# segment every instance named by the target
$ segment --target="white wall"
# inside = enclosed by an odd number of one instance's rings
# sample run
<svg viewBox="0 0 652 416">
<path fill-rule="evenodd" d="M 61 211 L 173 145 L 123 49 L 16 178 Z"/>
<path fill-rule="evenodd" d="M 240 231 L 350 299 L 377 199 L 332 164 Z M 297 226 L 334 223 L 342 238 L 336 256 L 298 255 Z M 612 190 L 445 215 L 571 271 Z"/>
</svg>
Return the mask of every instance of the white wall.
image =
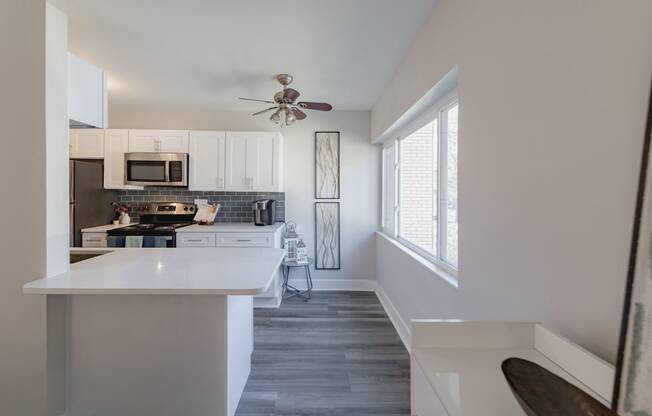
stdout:
<svg viewBox="0 0 652 416">
<path fill-rule="evenodd" d="M 384 238 L 377 239 L 377 280 L 406 322 L 413 318 L 536 319 L 610 361 L 615 359 L 639 165 L 652 66 L 652 4 L 649 0 L 613 1 L 558 0 L 535 2 L 516 0 L 441 0 L 371 113 L 372 137 L 377 137 L 452 68 L 459 64 L 460 133 L 459 137 L 460 269 L 459 290 L 430 274 Z"/>
<path fill-rule="evenodd" d="M 0 415 L 40 416 L 46 413 L 46 302 L 44 297 L 22 295 L 22 284 L 45 275 L 46 267 L 46 249 L 45 102 L 45 0 L 5 0 L 0 3 L 0 50 L 3 58 L 0 67 L 0 122 L 2 150 L 0 154 L 0 176 L 4 178 L 2 185 L 3 200 L 18 207 L 18 215 L 4 215 L 0 217 L 0 305 Z"/>
<path fill-rule="evenodd" d="M 68 163 L 69 151 L 68 116 L 68 52 L 68 23 L 64 0 L 48 0 L 46 7 L 45 111 L 46 183 L 46 276 L 53 276 L 69 271 L 69 204 L 68 195 L 69 167 Z M 64 413 L 66 404 L 65 367 L 66 363 L 65 334 L 65 321 L 66 296 L 49 296 L 47 300 L 47 316 L 46 399 L 48 416 L 58 416 Z"/>
<path fill-rule="evenodd" d="M 380 212 L 377 202 L 380 198 L 380 149 L 370 144 L 369 127 L 369 112 L 338 112 L 322 113 L 313 110 L 306 119 L 282 130 L 284 137 L 284 188 L 286 195 L 286 220 L 295 221 L 304 237 L 310 253 L 314 252 L 314 132 L 322 130 L 341 131 L 341 213 L 342 269 L 338 271 L 318 271 L 313 274 L 313 279 L 340 279 L 371 280 L 375 279 L 374 233 L 378 228 Z M 250 112 L 237 112 L 154 110 L 135 109 L 110 103 L 110 128 L 157 128 L 211 130 L 277 130 L 276 126 L 265 116 L 252 117 Z M 316 287 L 325 287 L 323 283 L 316 282 Z"/>
<path fill-rule="evenodd" d="M 67 96 L 68 92 L 67 51 L 68 42 L 67 37 L 67 17 L 65 13 L 48 2 L 47 7 L 46 48 L 46 171 L 47 209 L 46 213 L 47 235 L 47 275 L 51 276 L 66 272 L 69 267 L 69 215 L 68 184 L 69 179 L 68 154 L 69 142 Z"/>
</svg>

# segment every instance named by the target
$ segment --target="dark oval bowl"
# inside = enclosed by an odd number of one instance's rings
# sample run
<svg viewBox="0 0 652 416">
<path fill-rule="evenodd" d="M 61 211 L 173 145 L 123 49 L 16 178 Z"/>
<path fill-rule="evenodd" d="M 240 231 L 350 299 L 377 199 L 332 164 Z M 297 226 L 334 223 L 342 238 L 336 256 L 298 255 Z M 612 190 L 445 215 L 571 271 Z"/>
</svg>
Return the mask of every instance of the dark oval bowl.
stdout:
<svg viewBox="0 0 652 416">
<path fill-rule="evenodd" d="M 501 367 L 513 394 L 528 416 L 534 416 L 578 416 L 582 415 L 599 416 L 617 416 L 617 414 L 583 391 L 555 374 L 537 364 L 527 360 L 512 357 L 503 361 Z"/>
</svg>

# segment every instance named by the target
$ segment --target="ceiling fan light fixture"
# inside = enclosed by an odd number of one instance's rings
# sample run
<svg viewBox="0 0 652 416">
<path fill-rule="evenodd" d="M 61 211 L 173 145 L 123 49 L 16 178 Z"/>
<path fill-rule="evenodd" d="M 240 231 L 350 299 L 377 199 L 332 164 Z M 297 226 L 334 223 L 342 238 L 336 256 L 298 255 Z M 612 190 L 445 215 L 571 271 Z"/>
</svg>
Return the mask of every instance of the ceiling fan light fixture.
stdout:
<svg viewBox="0 0 652 416">
<path fill-rule="evenodd" d="M 270 120 L 276 123 L 277 124 L 279 124 L 281 120 L 280 114 L 280 109 L 279 109 L 271 115 Z"/>
<path fill-rule="evenodd" d="M 276 76 L 277 81 L 282 85 L 283 89 L 275 93 L 273 97 L 273 101 L 239 97 L 242 100 L 274 104 L 274 106 L 251 114 L 255 116 L 274 111 L 274 113 L 270 116 L 270 120 L 279 125 L 289 126 L 293 124 L 297 121 L 303 120 L 308 116 L 301 109 L 324 111 L 332 111 L 332 105 L 322 102 L 296 102 L 300 95 L 300 92 L 287 86 L 293 81 L 293 77 L 288 74 L 280 74 Z"/>
<path fill-rule="evenodd" d="M 293 124 L 296 120 L 297 119 L 294 113 L 290 110 L 286 110 L 285 118 L 285 122 L 287 126 L 289 126 Z"/>
</svg>

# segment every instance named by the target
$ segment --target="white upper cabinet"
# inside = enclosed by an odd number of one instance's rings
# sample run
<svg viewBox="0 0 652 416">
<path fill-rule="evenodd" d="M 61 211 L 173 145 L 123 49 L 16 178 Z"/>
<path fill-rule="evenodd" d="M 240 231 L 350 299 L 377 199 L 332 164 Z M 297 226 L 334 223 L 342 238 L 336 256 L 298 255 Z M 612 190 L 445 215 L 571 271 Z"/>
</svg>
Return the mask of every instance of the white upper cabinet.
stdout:
<svg viewBox="0 0 652 416">
<path fill-rule="evenodd" d="M 246 191 L 252 189 L 252 185 L 249 181 L 246 168 L 247 156 L 247 137 L 246 133 L 236 132 L 226 132 L 226 151 L 225 174 L 225 189 L 232 191 Z"/>
<path fill-rule="evenodd" d="M 106 129 L 104 135 L 104 189 L 141 189 L 143 188 L 131 185 L 125 185 L 124 180 L 124 154 L 129 151 L 129 137 L 128 130 Z"/>
<path fill-rule="evenodd" d="M 161 152 L 184 153 L 189 153 L 189 131 L 173 130 L 161 130 L 159 133 L 159 137 Z"/>
<path fill-rule="evenodd" d="M 216 191 L 225 189 L 225 132 L 211 131 L 190 131 L 189 158 L 189 190 L 206 191 Z"/>
<path fill-rule="evenodd" d="M 280 182 L 281 176 L 282 155 L 280 134 L 276 133 L 265 132 L 256 134 L 255 138 L 248 140 L 247 147 L 247 173 L 253 183 L 254 190 L 267 191 L 280 191 L 282 187 Z"/>
<path fill-rule="evenodd" d="M 180 130 L 129 130 L 129 152 L 160 152 L 185 153 L 189 153 L 189 132 Z"/>
<path fill-rule="evenodd" d="M 71 127 L 78 126 L 105 128 L 108 126 L 108 104 L 107 79 L 103 71 L 91 64 L 80 59 L 72 54 L 68 54 L 68 110 Z"/>
<path fill-rule="evenodd" d="M 233 191 L 260 191 L 275 192 L 282 191 L 282 137 L 279 133 L 271 132 L 226 132 L 225 189 Z"/>
<path fill-rule="evenodd" d="M 104 158 L 104 129 L 70 129 L 69 134 L 69 157 L 72 159 L 100 159 Z"/>
</svg>

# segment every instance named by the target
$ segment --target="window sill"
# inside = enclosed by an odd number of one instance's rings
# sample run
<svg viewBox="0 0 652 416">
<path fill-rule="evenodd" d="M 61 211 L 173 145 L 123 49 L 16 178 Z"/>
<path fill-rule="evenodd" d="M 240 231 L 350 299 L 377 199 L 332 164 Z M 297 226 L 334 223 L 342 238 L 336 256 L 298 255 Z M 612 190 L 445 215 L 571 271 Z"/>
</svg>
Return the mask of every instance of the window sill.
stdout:
<svg viewBox="0 0 652 416">
<path fill-rule="evenodd" d="M 447 283 L 456 288 L 459 288 L 459 282 L 457 277 L 416 252 L 403 244 L 395 238 L 389 236 L 383 232 L 377 231 L 376 233 L 390 243 L 402 251 L 427 269 L 433 274 Z"/>
</svg>

